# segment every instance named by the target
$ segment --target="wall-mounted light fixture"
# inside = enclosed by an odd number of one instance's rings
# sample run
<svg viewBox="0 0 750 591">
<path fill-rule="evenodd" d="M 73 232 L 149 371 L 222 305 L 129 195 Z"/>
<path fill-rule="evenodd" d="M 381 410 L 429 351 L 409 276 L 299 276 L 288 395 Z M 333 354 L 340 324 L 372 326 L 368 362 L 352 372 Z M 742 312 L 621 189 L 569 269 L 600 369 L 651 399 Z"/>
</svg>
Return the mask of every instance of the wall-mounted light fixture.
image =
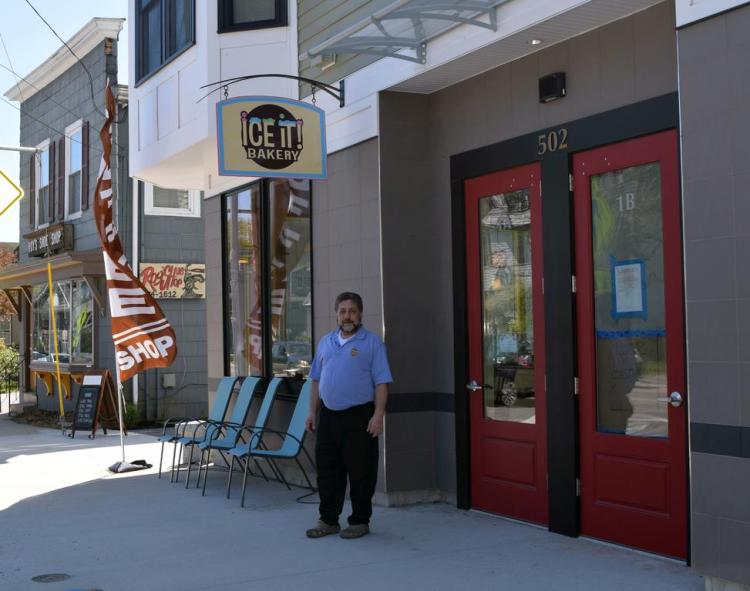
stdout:
<svg viewBox="0 0 750 591">
<path fill-rule="evenodd" d="M 547 103 L 562 98 L 566 95 L 566 76 L 564 72 L 558 72 L 550 74 L 539 79 L 539 99 L 540 103 Z"/>
</svg>

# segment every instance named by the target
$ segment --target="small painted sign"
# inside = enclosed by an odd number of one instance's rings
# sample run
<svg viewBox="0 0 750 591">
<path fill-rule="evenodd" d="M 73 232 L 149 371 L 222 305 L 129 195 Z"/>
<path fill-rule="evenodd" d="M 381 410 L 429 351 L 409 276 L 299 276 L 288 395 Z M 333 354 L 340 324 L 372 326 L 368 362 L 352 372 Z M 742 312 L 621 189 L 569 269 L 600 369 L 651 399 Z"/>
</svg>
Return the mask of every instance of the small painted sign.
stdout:
<svg viewBox="0 0 750 591">
<path fill-rule="evenodd" d="M 217 130 L 219 174 L 223 176 L 282 177 L 301 179 L 319 179 L 327 177 L 325 129 L 325 115 L 323 110 L 304 102 L 284 98 L 262 97 L 239 97 L 217 102 Z"/>
<path fill-rule="evenodd" d="M 4 171 L 0 170 L 0 216 L 6 213 L 11 207 L 14 204 L 23 197 L 24 193 L 21 187 L 18 186 Z"/>
<path fill-rule="evenodd" d="M 205 299 L 205 265 L 194 263 L 141 263 L 139 277 L 146 290 L 156 299 Z"/>
</svg>

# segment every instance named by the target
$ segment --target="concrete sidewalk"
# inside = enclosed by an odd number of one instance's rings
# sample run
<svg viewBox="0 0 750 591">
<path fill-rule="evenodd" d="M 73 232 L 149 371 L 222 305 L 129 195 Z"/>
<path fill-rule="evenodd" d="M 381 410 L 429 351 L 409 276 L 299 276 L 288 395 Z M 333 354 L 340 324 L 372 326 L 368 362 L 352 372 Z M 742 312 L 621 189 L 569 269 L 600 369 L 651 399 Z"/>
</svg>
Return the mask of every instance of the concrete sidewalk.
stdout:
<svg viewBox="0 0 750 591">
<path fill-rule="evenodd" d="M 256 479 L 249 481 L 246 507 L 240 510 L 238 488 L 230 501 L 224 498 L 225 473 L 217 471 L 209 478 L 207 495 L 156 478 L 156 469 L 121 475 L 110 475 L 105 468 L 120 459 L 118 432 L 89 441 L 85 435 L 70 439 L 53 430 L 19 426 L 0 415 L 0 589 L 4 591 L 99 589 L 103 591 L 294 590 L 488 590 L 533 591 L 594 589 L 599 590 L 702 591 L 704 581 L 690 569 L 678 563 L 603 544 L 551 534 L 542 529 L 441 504 L 375 509 L 372 534 L 356 541 L 335 537 L 307 540 L 303 531 L 316 519 L 316 506 L 294 502 L 303 491 Z M 126 459 L 144 459 L 158 466 L 159 445 L 153 436 L 133 433 L 126 438 Z M 47 574 L 70 574 L 64 581 L 41 584 L 31 578 Z"/>
</svg>

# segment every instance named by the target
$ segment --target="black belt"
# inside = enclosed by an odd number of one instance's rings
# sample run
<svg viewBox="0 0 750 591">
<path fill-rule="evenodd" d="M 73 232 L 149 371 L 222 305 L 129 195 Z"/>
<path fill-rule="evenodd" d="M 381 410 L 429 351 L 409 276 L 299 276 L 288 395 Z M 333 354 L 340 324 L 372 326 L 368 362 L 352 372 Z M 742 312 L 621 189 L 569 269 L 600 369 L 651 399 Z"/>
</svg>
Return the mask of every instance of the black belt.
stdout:
<svg viewBox="0 0 750 591">
<path fill-rule="evenodd" d="M 346 409 L 337 410 L 331 409 L 325 406 L 321 399 L 321 412 L 333 414 L 354 414 L 361 411 L 367 410 L 374 409 L 374 402 L 370 402 L 345 408 Z"/>
</svg>

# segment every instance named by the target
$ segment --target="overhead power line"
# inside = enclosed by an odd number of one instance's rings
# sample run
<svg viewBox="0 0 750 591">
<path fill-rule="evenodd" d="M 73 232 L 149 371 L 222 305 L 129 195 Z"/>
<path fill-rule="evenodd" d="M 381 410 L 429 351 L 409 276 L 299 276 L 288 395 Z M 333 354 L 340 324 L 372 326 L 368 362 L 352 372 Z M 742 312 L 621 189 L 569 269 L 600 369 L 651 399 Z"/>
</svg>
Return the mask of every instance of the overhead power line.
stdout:
<svg viewBox="0 0 750 591">
<path fill-rule="evenodd" d="M 10 72 L 15 76 L 36 90 L 45 100 L 49 100 L 78 119 L 83 119 L 82 115 L 68 108 L 53 98 L 50 93 L 44 93 L 42 89 L 35 85 L 15 71 L 12 67 L 10 68 L 1 63 L 0 62 L 0 67 Z M 69 139 L 78 143 L 81 142 L 70 136 L 63 134 Z M 112 144 L 117 146 L 119 150 L 124 150 L 123 146 L 119 144 Z M 50 130 L 51 128 L 54 132 L 54 128 L 47 126 Z M 97 151 L 101 154 L 101 149 Z"/>
<path fill-rule="evenodd" d="M 14 68 L 3 37 L 1 32 L 0 34 L 0 40 L 2 44 L 4 51 L 9 63 L 11 71 L 15 75 L 17 86 L 19 83 L 19 76 L 15 73 Z M 22 90 L 19 84 L 18 89 L 21 96 L 22 101 L 24 100 Z"/>
<path fill-rule="evenodd" d="M 90 72 L 84 63 L 71 48 L 66 41 L 64 41 L 56 31 L 44 17 L 38 11 L 29 0 L 25 0 L 29 6 L 51 31 L 58 40 L 62 43 L 81 65 L 87 74 L 89 80 L 91 100 L 95 110 L 103 117 L 106 119 L 106 115 L 99 108 L 94 97 L 94 89 L 93 78 Z M 115 122 L 119 123 L 121 120 Z"/>
</svg>

